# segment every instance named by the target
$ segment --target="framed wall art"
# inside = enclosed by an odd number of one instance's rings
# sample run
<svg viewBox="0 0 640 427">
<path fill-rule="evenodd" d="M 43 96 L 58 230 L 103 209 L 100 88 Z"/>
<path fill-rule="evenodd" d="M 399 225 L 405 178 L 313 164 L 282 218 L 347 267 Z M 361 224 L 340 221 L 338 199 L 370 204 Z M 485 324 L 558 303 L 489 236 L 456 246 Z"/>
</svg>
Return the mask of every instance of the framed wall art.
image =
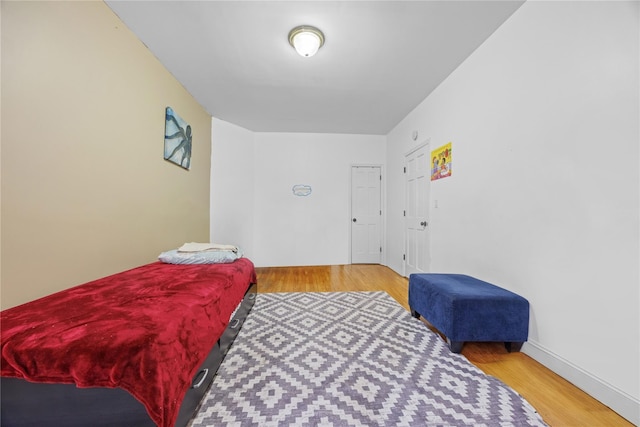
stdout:
<svg viewBox="0 0 640 427">
<path fill-rule="evenodd" d="M 166 107 L 165 120 L 164 155 L 164 159 L 180 166 L 188 170 L 190 169 L 190 165 L 192 144 L 192 133 L 191 126 L 184 121 L 171 107 Z"/>
<path fill-rule="evenodd" d="M 436 149 L 431 152 L 431 181 L 436 180 L 452 176 L 452 143 L 450 142 Z"/>
</svg>

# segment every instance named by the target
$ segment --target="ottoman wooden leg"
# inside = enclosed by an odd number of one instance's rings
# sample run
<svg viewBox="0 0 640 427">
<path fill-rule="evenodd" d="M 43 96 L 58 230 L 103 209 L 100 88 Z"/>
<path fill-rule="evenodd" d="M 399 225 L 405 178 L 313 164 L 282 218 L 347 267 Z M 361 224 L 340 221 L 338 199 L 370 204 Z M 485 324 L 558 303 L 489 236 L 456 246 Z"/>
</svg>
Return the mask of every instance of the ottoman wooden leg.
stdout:
<svg viewBox="0 0 640 427">
<path fill-rule="evenodd" d="M 447 343 L 449 346 L 451 352 L 456 353 L 461 353 L 464 343 L 464 341 L 452 341 L 448 338 L 446 338 Z"/>
<path fill-rule="evenodd" d="M 509 353 L 514 352 L 519 352 L 523 346 L 523 342 L 505 342 L 505 347 L 506 349 Z"/>
</svg>

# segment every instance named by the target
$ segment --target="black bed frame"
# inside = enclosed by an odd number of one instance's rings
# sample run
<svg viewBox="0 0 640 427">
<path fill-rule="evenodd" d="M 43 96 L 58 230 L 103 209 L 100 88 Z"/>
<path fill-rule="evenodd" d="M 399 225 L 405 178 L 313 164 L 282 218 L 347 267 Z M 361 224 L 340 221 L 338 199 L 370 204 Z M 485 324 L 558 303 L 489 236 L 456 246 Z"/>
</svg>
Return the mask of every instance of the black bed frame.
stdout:
<svg viewBox="0 0 640 427">
<path fill-rule="evenodd" d="M 78 388 L 73 384 L 32 383 L 22 379 L 12 378 L 0 378 L 0 425 L 10 427 L 44 426 L 51 427 L 84 427 L 88 426 L 151 427 L 155 426 L 142 403 L 124 389 L 99 387 L 89 388 Z M 191 388 L 187 392 L 182 402 L 175 426 L 182 427 L 187 425 L 199 408 L 200 403 L 211 384 L 216 372 L 254 304 L 257 291 L 257 284 L 251 284 L 228 326 L 194 377 Z"/>
</svg>

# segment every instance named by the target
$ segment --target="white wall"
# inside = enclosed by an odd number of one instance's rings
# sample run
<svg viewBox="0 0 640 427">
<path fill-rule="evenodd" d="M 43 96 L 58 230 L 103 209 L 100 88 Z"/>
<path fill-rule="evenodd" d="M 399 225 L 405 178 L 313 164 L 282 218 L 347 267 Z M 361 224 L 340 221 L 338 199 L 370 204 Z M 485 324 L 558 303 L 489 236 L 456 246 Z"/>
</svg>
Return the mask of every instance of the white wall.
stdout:
<svg viewBox="0 0 640 427">
<path fill-rule="evenodd" d="M 382 136 L 328 134 L 272 133 L 255 133 L 255 159 L 254 168 L 255 178 L 254 228 L 255 232 L 253 261 L 259 266 L 319 265 L 348 264 L 350 260 L 350 166 L 354 164 L 384 165 L 386 137 Z M 291 190 L 295 184 L 311 185 L 312 193 L 305 197 L 295 196 Z"/>
<path fill-rule="evenodd" d="M 400 172 L 404 154 L 412 147 L 411 132 L 417 128 L 423 138 L 431 137 L 431 149 L 453 141 L 453 176 L 431 184 L 432 271 L 465 273 L 487 280 L 524 295 L 531 303 L 530 341 L 523 350 L 634 422 L 639 424 L 639 383 L 639 192 L 639 2 L 529 2 L 524 5 L 388 135 L 388 207 L 402 203 L 403 178 Z M 388 257 L 391 268 L 401 272 L 402 218 L 395 208 L 388 211 Z"/>
<path fill-rule="evenodd" d="M 213 117 L 211 125 L 212 129 L 211 172 L 211 206 L 210 241 L 225 244 L 235 244 L 243 249 L 247 257 L 253 259 L 254 252 L 253 247 L 254 229 L 253 225 L 254 211 L 254 183 L 255 175 L 253 167 L 254 161 L 254 137 L 253 132 Z"/>
</svg>

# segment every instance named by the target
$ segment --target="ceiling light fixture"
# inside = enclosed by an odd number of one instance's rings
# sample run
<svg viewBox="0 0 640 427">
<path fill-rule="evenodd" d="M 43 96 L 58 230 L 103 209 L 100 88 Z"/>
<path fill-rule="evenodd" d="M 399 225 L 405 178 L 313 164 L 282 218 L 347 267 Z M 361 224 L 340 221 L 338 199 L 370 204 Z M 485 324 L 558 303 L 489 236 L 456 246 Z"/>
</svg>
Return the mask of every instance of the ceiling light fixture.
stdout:
<svg viewBox="0 0 640 427">
<path fill-rule="evenodd" d="M 318 29 L 312 26 L 304 25 L 292 29 L 289 34 L 289 42 L 302 57 L 310 57 L 314 55 L 324 43 L 324 34 Z"/>
</svg>

